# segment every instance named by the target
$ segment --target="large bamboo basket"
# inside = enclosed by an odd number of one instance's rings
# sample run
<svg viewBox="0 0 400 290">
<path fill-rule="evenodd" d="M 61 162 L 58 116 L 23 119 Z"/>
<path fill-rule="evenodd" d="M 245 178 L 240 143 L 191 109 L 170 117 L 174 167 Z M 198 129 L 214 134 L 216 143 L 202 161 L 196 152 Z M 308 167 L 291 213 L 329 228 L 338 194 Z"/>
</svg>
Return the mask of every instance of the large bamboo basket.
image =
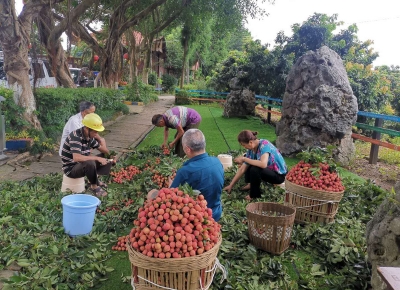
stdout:
<svg viewBox="0 0 400 290">
<path fill-rule="evenodd" d="M 317 222 L 324 223 L 332 223 L 338 210 L 340 201 L 343 195 L 344 191 L 338 192 L 331 192 L 319 190 L 313 190 L 313 189 L 301 186 L 286 180 L 285 185 L 286 189 L 285 204 L 296 207 L 296 211 L 295 222 L 298 223 Z"/>
<path fill-rule="evenodd" d="M 180 258 L 161 259 L 146 256 L 128 246 L 128 252 L 132 270 L 132 285 L 134 290 L 176 289 L 177 290 L 204 290 L 209 289 L 215 273 L 216 267 L 217 254 L 222 241 L 222 237 L 220 237 L 218 243 L 210 250 L 200 255 L 190 257 Z"/>
<path fill-rule="evenodd" d="M 289 246 L 296 210 L 294 207 L 276 203 L 260 202 L 255 203 L 251 203 L 246 206 L 246 213 L 248 221 L 248 229 L 250 241 L 255 247 L 274 254 L 282 254 Z"/>
</svg>

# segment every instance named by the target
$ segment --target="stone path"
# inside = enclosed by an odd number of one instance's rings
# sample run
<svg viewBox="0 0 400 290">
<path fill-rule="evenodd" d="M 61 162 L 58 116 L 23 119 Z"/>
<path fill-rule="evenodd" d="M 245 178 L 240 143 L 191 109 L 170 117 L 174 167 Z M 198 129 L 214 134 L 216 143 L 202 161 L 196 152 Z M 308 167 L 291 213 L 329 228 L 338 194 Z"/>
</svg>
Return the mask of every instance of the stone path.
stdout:
<svg viewBox="0 0 400 290">
<path fill-rule="evenodd" d="M 161 114 L 174 105 L 174 96 L 160 96 L 158 101 L 145 106 L 130 106 L 130 114 L 119 118 L 111 124 L 105 124 L 106 130 L 104 136 L 107 142 L 107 147 L 111 150 L 119 152 L 136 147 L 142 140 L 154 127 L 151 123 L 151 119 L 154 114 Z M 9 153 L 5 153 L 10 159 L 0 161 L 0 181 L 10 180 L 19 181 L 26 180 L 36 176 L 42 176 L 54 172 L 61 172 L 61 160 L 57 152 L 52 155 L 43 157 L 39 162 L 33 162 L 28 166 L 24 167 L 16 165 L 11 165 L 13 160 L 19 156 L 17 154 Z"/>
</svg>

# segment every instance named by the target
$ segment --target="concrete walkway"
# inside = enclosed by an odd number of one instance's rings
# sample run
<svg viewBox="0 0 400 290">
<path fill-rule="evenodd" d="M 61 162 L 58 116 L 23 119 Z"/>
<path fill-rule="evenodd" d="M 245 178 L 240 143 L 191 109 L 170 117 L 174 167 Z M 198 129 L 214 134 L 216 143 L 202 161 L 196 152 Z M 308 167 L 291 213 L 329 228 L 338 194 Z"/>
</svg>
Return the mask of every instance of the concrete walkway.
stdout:
<svg viewBox="0 0 400 290">
<path fill-rule="evenodd" d="M 161 114 L 174 105 L 174 96 L 160 96 L 158 101 L 145 106 L 130 106 L 130 114 L 121 117 L 110 124 L 105 124 L 105 137 L 108 149 L 121 153 L 131 148 L 135 148 L 152 129 L 151 119 L 154 114 Z M 61 160 L 57 152 L 49 156 L 45 156 L 38 162 L 33 162 L 28 166 L 21 166 L 17 165 L 12 161 L 18 158 L 17 154 L 5 152 L 9 159 L 0 162 L 0 182 L 8 180 L 21 181 L 29 179 L 36 176 L 42 176 L 51 173 L 61 172 Z"/>
</svg>

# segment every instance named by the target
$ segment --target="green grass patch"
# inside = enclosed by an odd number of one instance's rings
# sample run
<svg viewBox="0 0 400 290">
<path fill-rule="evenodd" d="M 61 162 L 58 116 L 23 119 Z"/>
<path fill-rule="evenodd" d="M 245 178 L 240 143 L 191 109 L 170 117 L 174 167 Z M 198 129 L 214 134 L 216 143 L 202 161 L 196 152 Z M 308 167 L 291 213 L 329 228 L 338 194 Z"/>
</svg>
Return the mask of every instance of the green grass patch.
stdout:
<svg viewBox="0 0 400 290">
<path fill-rule="evenodd" d="M 246 129 L 259 132 L 258 137 L 260 138 L 267 139 L 272 142 L 276 141 L 275 128 L 269 125 L 264 124 L 258 117 L 234 118 L 226 118 L 222 116 L 223 109 L 214 105 L 191 105 L 190 107 L 196 110 L 202 117 L 202 121 L 199 128 L 204 133 L 207 144 L 207 151 L 211 155 L 216 155 L 232 151 L 239 150 L 244 151 L 244 150 L 237 141 L 237 136 L 241 131 Z M 164 128 L 156 128 L 150 132 L 137 148 L 142 149 L 148 146 L 157 145 L 162 146 L 164 135 Z M 169 136 L 169 143 L 173 140 L 176 130 L 170 129 Z"/>
<path fill-rule="evenodd" d="M 396 151 L 388 148 L 383 147 L 379 147 L 378 160 L 382 162 L 390 164 L 394 164 L 400 166 L 400 151 Z M 356 140 L 355 144 L 356 150 L 356 158 L 369 158 L 371 146 L 371 143 L 363 142 L 359 140 Z M 396 139 L 391 139 L 394 140 L 398 140 Z"/>
</svg>

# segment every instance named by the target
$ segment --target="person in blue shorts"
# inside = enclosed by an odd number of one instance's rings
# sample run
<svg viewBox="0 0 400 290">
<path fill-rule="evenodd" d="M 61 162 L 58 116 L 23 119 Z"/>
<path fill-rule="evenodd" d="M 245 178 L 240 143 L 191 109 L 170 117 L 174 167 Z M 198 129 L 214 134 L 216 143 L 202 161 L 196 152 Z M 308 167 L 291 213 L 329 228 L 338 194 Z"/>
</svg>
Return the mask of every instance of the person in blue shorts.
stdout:
<svg viewBox="0 0 400 290">
<path fill-rule="evenodd" d="M 223 189 L 229 193 L 230 193 L 233 187 L 244 174 L 247 185 L 242 188 L 242 190 L 250 190 L 250 195 L 245 198 L 249 199 L 261 197 L 260 185 L 262 181 L 276 185 L 284 183 L 285 177 L 287 173 L 287 167 L 281 154 L 277 148 L 269 141 L 265 139 L 257 139 L 257 132 L 253 132 L 249 130 L 243 130 L 238 136 L 238 141 L 247 151 L 245 155 L 235 158 L 235 163 L 242 164 L 229 185 Z"/>
<path fill-rule="evenodd" d="M 192 189 L 197 190 L 204 196 L 207 203 L 207 207 L 212 209 L 212 215 L 215 221 L 217 221 L 221 218 L 222 212 L 221 196 L 224 180 L 224 173 L 223 166 L 219 159 L 215 157 L 211 157 L 205 152 L 206 142 L 203 133 L 197 129 L 189 129 L 184 134 L 182 138 L 182 143 L 183 149 L 188 157 L 189 158 L 178 171 L 170 187 L 175 188 L 187 183 Z"/>
</svg>

